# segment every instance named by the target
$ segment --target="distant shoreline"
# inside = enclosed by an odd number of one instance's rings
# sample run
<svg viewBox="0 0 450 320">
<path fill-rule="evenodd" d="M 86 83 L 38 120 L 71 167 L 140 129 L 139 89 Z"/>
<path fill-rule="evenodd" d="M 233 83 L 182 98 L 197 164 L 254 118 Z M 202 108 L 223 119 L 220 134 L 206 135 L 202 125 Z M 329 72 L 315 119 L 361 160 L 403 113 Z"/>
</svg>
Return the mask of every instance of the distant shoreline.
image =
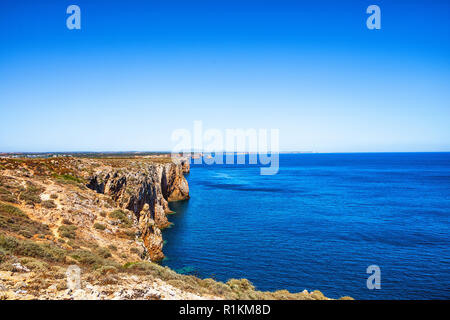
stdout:
<svg viewBox="0 0 450 320">
<path fill-rule="evenodd" d="M 0 152 L 0 158 L 39 158 L 62 157 L 100 158 L 117 157 L 170 157 L 171 152 L 167 151 L 97 151 L 99 152 L 93 151 L 55 152 Z M 384 151 L 350 152 L 326 152 L 304 151 L 282 151 L 278 154 L 409 154 L 430 153 L 428 154 L 437 153 L 450 153 L 450 151 Z M 256 152 L 223 152 L 224 155 L 234 154 L 236 155 L 259 154 Z M 208 152 L 191 152 L 191 157 L 200 156 Z"/>
</svg>

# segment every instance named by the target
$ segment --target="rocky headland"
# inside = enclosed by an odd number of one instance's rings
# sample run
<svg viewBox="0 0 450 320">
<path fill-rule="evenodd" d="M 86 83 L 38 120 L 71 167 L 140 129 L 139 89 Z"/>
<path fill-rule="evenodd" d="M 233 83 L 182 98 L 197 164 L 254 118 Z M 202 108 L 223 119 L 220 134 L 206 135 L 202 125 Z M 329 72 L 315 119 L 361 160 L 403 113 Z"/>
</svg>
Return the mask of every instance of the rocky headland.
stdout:
<svg viewBox="0 0 450 320">
<path fill-rule="evenodd" d="M 164 256 L 162 249 L 163 243 L 161 229 L 168 227 L 170 224 L 166 215 L 171 212 L 168 202 L 173 201 L 185 200 L 189 198 L 189 187 L 183 173 L 189 172 L 189 162 L 185 159 L 158 163 L 140 160 L 136 161 L 119 159 L 102 160 L 102 165 L 82 177 L 87 181 L 86 186 L 100 194 L 108 195 L 119 207 L 133 213 L 132 215 L 138 229 L 138 236 L 142 239 L 145 251 L 143 256 L 148 256 L 150 260 L 155 261 L 161 260 Z"/>
</svg>

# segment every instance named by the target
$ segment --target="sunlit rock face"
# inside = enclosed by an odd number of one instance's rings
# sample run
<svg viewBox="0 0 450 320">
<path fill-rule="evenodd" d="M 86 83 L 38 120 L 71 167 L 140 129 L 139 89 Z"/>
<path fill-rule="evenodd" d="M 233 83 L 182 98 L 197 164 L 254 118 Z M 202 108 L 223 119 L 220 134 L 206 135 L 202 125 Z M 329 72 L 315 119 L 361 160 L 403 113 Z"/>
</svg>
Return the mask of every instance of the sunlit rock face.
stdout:
<svg viewBox="0 0 450 320">
<path fill-rule="evenodd" d="M 189 199 L 189 187 L 183 173 L 189 172 L 189 162 L 183 158 L 163 163 L 158 163 L 142 160 L 129 160 L 123 163 L 118 162 L 104 163 L 99 167 L 88 177 L 87 187 L 96 191 L 110 196 L 120 207 L 130 210 L 135 214 L 146 249 L 151 260 L 159 260 L 164 257 L 162 250 L 163 243 L 160 229 L 164 228 L 170 225 L 166 215 L 170 212 L 168 202 Z"/>
</svg>

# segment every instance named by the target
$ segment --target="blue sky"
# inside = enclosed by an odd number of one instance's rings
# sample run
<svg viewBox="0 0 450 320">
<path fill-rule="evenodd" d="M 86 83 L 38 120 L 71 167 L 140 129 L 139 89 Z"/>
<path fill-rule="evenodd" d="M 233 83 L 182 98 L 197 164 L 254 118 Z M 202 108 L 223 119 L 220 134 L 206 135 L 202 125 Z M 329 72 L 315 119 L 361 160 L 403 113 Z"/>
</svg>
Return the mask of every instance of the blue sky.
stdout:
<svg viewBox="0 0 450 320">
<path fill-rule="evenodd" d="M 73 151 L 170 150 L 174 143 L 170 139 L 172 131 L 179 128 L 193 129 L 193 120 L 202 120 L 205 128 L 253 128 L 280 129 L 280 150 L 309 150 L 322 152 L 411 151 L 450 151 L 450 54 L 450 6 L 448 1 L 263 1 L 207 0 L 113 1 L 43 1 L 1 0 L 0 5 L 0 151 Z M 66 7 L 76 3 L 81 9 L 81 30 L 67 30 L 66 25 Z M 367 30 L 365 8 L 376 3 L 381 9 L 381 30 Z"/>
</svg>

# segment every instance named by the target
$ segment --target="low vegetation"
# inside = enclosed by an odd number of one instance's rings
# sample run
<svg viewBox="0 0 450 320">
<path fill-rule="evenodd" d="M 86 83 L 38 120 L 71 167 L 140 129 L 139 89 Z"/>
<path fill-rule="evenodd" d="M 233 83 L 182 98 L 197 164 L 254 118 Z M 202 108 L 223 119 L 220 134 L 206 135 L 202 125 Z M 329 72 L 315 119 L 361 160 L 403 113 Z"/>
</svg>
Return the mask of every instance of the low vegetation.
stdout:
<svg viewBox="0 0 450 320">
<path fill-rule="evenodd" d="M 19 195 L 20 200 L 25 201 L 26 204 L 29 205 L 33 206 L 42 202 L 40 196 L 40 195 L 43 191 L 43 189 L 30 182 L 27 182 L 27 188 L 20 192 L 20 197 Z"/>
<path fill-rule="evenodd" d="M 0 175 L 0 201 L 8 202 L 17 204 L 19 203 L 17 194 L 24 188 L 20 186 L 16 180 L 10 177 Z"/>
<path fill-rule="evenodd" d="M 29 240 L 24 240 L 18 239 L 14 237 L 7 236 L 0 234 L 0 249 L 6 254 L 12 254 L 20 256 L 38 258 L 48 261 L 53 262 L 63 262 L 64 260 L 65 254 L 64 250 L 51 243 L 47 242 L 40 242 Z"/>
<path fill-rule="evenodd" d="M 190 275 L 183 275 L 175 272 L 167 267 L 163 267 L 155 263 L 143 261 L 126 263 L 123 267 L 128 272 L 150 276 L 164 280 L 169 284 L 182 290 L 202 295 L 209 295 L 221 297 L 228 299 L 258 299 L 262 300 L 283 299 L 290 299 L 294 300 L 299 299 L 326 299 L 320 291 L 314 291 L 311 295 L 307 293 L 291 293 L 286 290 L 281 290 L 273 292 L 264 292 L 256 290 L 252 283 L 246 279 L 231 279 L 225 283 L 209 278 L 203 279 Z"/>
<path fill-rule="evenodd" d="M 17 198 L 14 194 L 13 192 L 2 186 L 0 186 L 0 201 L 8 202 L 13 203 L 18 203 Z"/>
<path fill-rule="evenodd" d="M 23 211 L 16 207 L 10 204 L 0 203 L 0 229 L 4 231 L 17 233 L 27 238 L 31 238 L 35 235 L 47 235 L 51 233 L 48 226 L 39 222 L 30 219 Z"/>
<path fill-rule="evenodd" d="M 43 201 L 41 205 L 42 205 L 42 207 L 49 209 L 53 209 L 57 207 L 53 200 L 45 200 L 47 201 Z"/>
<path fill-rule="evenodd" d="M 83 249 L 78 249 L 73 252 L 69 253 L 70 257 L 77 261 L 79 263 L 90 267 L 93 269 L 97 269 L 103 266 L 112 266 L 120 268 L 120 264 L 111 259 L 107 259 L 101 256 L 97 253 L 95 251 L 91 251 Z"/>
<path fill-rule="evenodd" d="M 117 236 L 121 238 L 132 240 L 134 240 L 136 237 L 136 232 L 132 229 L 123 229 L 122 231 L 117 233 Z"/>
<path fill-rule="evenodd" d="M 131 227 L 132 225 L 132 221 L 128 218 L 127 213 L 122 210 L 118 209 L 119 210 L 115 210 L 109 214 L 109 217 L 113 219 L 117 219 L 120 220 L 121 224 L 122 227 L 127 228 Z"/>
<path fill-rule="evenodd" d="M 53 174 L 53 176 L 57 182 L 59 182 L 65 184 L 83 184 L 84 182 L 84 180 L 80 178 L 73 176 L 69 174 L 64 174 L 60 175 L 56 174 Z"/>
<path fill-rule="evenodd" d="M 106 228 L 107 227 L 103 224 L 99 223 L 95 223 L 94 226 L 95 229 L 101 230 L 105 230 Z"/>
<path fill-rule="evenodd" d="M 95 253 L 99 256 L 106 259 L 106 258 L 110 258 L 112 255 L 109 249 L 100 247 L 95 250 Z"/>
<path fill-rule="evenodd" d="M 77 227 L 73 225 L 63 225 L 58 228 L 58 232 L 61 237 L 63 237 L 71 239 L 75 239 L 76 237 L 76 233 Z"/>
<path fill-rule="evenodd" d="M 122 266 L 110 258 L 111 254 L 107 248 L 99 248 L 95 250 L 79 249 L 71 250 L 65 249 L 49 241 L 43 241 L 41 242 L 29 240 L 23 240 L 10 236 L 0 234 L 0 263 L 5 263 L 9 258 L 13 258 L 12 255 L 21 257 L 34 258 L 33 260 L 25 260 L 27 261 L 31 261 L 36 265 L 46 263 L 55 263 L 72 264 L 76 262 L 80 264 L 91 268 L 94 270 L 102 266 L 113 266 L 120 269 Z M 5 266 L 0 265 L 0 269 L 4 269 Z"/>
</svg>

